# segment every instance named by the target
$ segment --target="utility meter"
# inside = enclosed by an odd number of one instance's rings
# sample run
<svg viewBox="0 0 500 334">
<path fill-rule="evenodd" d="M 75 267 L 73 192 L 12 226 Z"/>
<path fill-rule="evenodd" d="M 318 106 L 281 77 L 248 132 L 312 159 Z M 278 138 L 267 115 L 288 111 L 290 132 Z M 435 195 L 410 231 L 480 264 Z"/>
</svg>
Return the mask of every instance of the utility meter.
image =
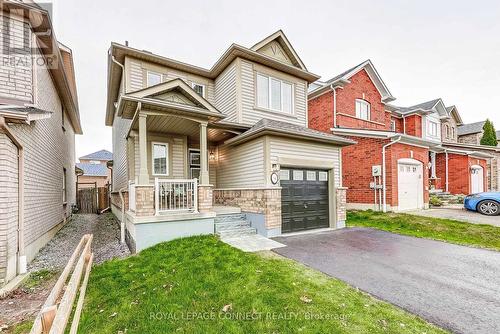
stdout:
<svg viewBox="0 0 500 334">
<path fill-rule="evenodd" d="M 381 176 L 382 174 L 382 170 L 381 165 L 373 165 L 372 168 L 372 176 Z"/>
</svg>

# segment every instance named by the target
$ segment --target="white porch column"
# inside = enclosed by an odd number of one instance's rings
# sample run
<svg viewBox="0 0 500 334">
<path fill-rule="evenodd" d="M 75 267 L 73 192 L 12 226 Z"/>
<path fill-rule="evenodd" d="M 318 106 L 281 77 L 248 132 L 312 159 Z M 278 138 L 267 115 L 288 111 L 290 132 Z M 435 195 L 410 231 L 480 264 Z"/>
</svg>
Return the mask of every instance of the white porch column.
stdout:
<svg viewBox="0 0 500 334">
<path fill-rule="evenodd" d="M 200 123 L 200 185 L 209 185 L 208 159 L 208 155 L 207 134 L 207 123 Z"/>
<path fill-rule="evenodd" d="M 149 175 L 147 165 L 147 127 L 146 125 L 147 115 L 143 114 L 139 114 L 139 155 L 140 159 L 139 160 L 140 164 L 139 175 L 138 180 L 141 185 L 149 184 Z"/>
</svg>

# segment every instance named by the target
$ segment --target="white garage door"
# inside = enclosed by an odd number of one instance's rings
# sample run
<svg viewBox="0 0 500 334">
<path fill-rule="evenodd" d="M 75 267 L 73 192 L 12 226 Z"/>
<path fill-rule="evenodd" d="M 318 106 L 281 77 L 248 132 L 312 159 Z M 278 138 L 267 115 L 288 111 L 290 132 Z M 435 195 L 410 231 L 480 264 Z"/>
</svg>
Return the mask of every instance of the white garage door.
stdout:
<svg viewBox="0 0 500 334">
<path fill-rule="evenodd" d="M 471 189 L 472 193 L 479 193 L 484 191 L 484 180 L 483 169 L 481 166 L 477 165 L 473 165 L 472 167 L 471 165 Z"/>
<path fill-rule="evenodd" d="M 400 159 L 398 162 L 398 210 L 409 210 L 423 208 L 423 172 L 422 163 L 413 159 Z"/>
</svg>

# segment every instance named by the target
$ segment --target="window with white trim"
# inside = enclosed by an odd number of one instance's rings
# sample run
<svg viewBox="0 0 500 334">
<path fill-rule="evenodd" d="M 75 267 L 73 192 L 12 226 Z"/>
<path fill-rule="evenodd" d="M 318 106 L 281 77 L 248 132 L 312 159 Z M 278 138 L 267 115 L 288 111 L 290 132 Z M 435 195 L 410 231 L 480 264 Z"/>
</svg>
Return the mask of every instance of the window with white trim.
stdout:
<svg viewBox="0 0 500 334">
<path fill-rule="evenodd" d="M 162 76 L 160 73 L 149 71 L 147 71 L 147 87 L 153 86 L 158 84 L 162 82 Z"/>
<path fill-rule="evenodd" d="M 258 73 L 257 76 L 257 107 L 291 114 L 293 109 L 293 84 L 279 79 Z"/>
<path fill-rule="evenodd" d="M 396 131 L 396 122 L 395 120 L 391 120 L 390 123 L 390 130 L 392 131 Z"/>
<path fill-rule="evenodd" d="M 63 203 L 66 203 L 67 201 L 67 173 L 66 168 L 63 168 L 62 193 L 62 197 Z"/>
<path fill-rule="evenodd" d="M 202 97 L 205 97 L 205 85 L 200 84 L 196 83 L 193 82 L 192 85 L 193 90 L 199 95 Z"/>
<path fill-rule="evenodd" d="M 152 142 L 152 169 L 153 175 L 165 176 L 169 176 L 168 165 L 168 152 L 169 148 L 167 143 L 162 143 Z"/>
<path fill-rule="evenodd" d="M 356 117 L 362 119 L 366 120 L 370 120 L 370 104 L 366 101 L 364 100 L 356 99 L 356 103 L 355 101 L 356 107 Z"/>
<path fill-rule="evenodd" d="M 428 135 L 430 136 L 437 137 L 438 135 L 438 124 L 436 122 L 430 121 L 428 123 Z"/>
</svg>

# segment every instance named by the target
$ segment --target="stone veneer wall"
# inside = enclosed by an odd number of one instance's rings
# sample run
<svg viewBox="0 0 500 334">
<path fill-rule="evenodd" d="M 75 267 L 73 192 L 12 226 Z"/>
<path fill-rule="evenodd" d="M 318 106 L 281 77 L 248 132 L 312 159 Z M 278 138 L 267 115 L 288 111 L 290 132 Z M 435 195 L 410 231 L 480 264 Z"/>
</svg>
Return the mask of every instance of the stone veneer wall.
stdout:
<svg viewBox="0 0 500 334">
<path fill-rule="evenodd" d="M 201 213 L 209 212 L 212 210 L 213 202 L 213 186 L 209 185 L 205 186 L 206 185 L 201 185 L 199 186 L 198 187 L 198 211 Z"/>
<path fill-rule="evenodd" d="M 135 212 L 137 217 L 144 216 L 155 216 L 155 210 L 154 185 L 136 185 L 136 210 Z"/>
<path fill-rule="evenodd" d="M 242 211 L 253 213 L 264 214 L 266 222 L 266 229 L 281 228 L 281 189 L 252 189 L 232 190 L 216 189 L 213 191 L 214 203 L 218 205 L 236 206 L 240 207 Z"/>
<path fill-rule="evenodd" d="M 347 189 L 349 188 L 343 187 L 340 187 L 336 188 L 336 216 L 337 228 L 343 227 L 345 226 L 346 216 Z"/>
</svg>

